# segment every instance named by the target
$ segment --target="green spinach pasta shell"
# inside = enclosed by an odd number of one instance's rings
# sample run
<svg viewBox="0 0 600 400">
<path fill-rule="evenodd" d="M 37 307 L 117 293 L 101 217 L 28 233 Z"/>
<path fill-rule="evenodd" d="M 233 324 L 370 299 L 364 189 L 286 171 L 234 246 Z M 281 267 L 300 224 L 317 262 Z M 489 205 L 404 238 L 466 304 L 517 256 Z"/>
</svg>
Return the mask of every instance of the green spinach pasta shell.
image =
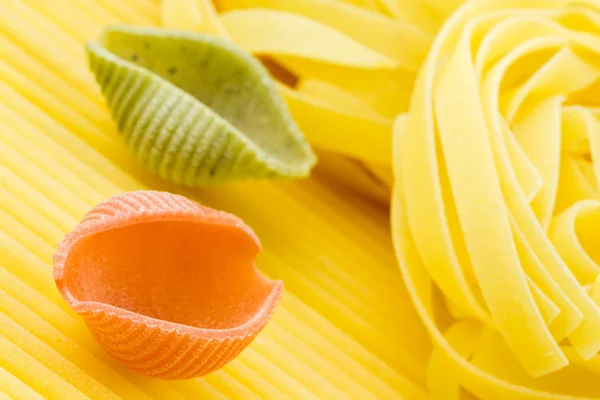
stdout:
<svg viewBox="0 0 600 400">
<path fill-rule="evenodd" d="M 189 186 L 249 179 L 296 178 L 307 176 L 316 159 L 312 151 L 276 90 L 267 72 L 260 63 L 242 50 L 221 39 L 196 33 L 147 28 L 114 26 L 106 29 L 98 42 L 88 42 L 86 47 L 90 65 L 119 130 L 139 161 L 164 179 Z"/>
</svg>

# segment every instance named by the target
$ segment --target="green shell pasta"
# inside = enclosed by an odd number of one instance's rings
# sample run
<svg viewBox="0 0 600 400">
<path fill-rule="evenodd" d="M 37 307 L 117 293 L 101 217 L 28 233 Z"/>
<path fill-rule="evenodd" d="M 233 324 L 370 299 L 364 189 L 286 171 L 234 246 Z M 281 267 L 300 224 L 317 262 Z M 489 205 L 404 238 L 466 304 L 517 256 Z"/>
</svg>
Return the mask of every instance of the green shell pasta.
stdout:
<svg viewBox="0 0 600 400">
<path fill-rule="evenodd" d="M 119 130 L 139 161 L 166 180 L 191 186 L 247 179 L 280 178 L 294 178 L 307 176 L 316 159 L 263 66 L 250 55 L 226 41 L 210 36 L 189 32 L 182 32 L 160 29 L 116 26 L 107 28 L 98 42 L 89 42 L 86 47 L 90 65 Z"/>
</svg>

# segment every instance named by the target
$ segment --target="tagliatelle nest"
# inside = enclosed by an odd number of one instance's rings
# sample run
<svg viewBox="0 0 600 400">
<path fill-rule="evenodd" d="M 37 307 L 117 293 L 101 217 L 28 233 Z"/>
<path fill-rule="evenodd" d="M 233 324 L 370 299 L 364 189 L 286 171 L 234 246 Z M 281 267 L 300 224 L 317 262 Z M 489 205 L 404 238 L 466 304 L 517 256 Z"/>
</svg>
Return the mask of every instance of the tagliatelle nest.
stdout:
<svg viewBox="0 0 600 400">
<path fill-rule="evenodd" d="M 596 376 L 600 345 L 600 255 L 597 244 L 600 215 L 600 124 L 598 117 L 600 79 L 600 7 L 594 1 L 471 1 L 456 11 L 441 30 L 418 77 L 407 119 L 398 120 L 394 156 L 396 179 L 392 221 L 399 260 L 419 311 L 427 324 L 437 346 L 430 367 L 430 388 L 437 398 L 459 399 L 461 387 L 482 398 L 558 398 L 562 395 L 579 396 L 600 396 Z M 456 321 L 446 330 L 435 321 L 448 308 Z M 439 288 L 445 301 L 433 300 L 433 287 Z"/>
</svg>

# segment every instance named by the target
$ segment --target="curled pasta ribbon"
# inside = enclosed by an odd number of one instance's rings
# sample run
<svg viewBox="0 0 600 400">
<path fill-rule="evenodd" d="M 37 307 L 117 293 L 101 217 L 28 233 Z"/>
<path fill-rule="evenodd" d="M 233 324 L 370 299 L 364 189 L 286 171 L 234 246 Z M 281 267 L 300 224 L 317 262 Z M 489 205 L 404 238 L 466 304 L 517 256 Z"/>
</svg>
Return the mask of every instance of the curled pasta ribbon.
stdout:
<svg viewBox="0 0 600 400">
<path fill-rule="evenodd" d="M 457 10 L 442 27 L 418 76 L 406 120 L 398 120 L 395 128 L 394 151 L 395 180 L 392 223 L 397 256 L 413 299 L 437 346 L 430 363 L 430 385 L 435 399 L 460 399 L 464 390 L 482 399 L 530 399 L 599 398 L 600 305 L 597 299 L 600 256 L 596 246 L 600 236 L 599 159 L 600 124 L 598 120 L 600 73 L 600 8 L 592 1 L 493 0 L 468 2 Z"/>
<path fill-rule="evenodd" d="M 87 48 L 90 64 L 120 131 L 140 162 L 165 179 L 191 186 L 237 180 L 252 179 L 306 177 L 315 162 L 315 157 L 272 83 L 265 69 L 249 55 L 226 42 L 209 36 L 186 32 L 172 32 L 147 28 L 112 27 L 106 30 L 99 42 L 89 43 Z"/>
<path fill-rule="evenodd" d="M 235 216 L 207 208 L 183 197 L 163 192 L 138 191 L 112 197 L 93 208 L 59 246 L 54 258 L 54 276 L 58 289 L 73 310 L 84 318 L 90 330 L 107 352 L 131 369 L 151 376 L 169 379 L 185 379 L 204 375 L 221 367 L 238 355 L 254 338 L 269 320 L 282 294 L 283 282 L 266 279 L 255 267 L 255 259 L 261 244 L 251 229 Z"/>
</svg>

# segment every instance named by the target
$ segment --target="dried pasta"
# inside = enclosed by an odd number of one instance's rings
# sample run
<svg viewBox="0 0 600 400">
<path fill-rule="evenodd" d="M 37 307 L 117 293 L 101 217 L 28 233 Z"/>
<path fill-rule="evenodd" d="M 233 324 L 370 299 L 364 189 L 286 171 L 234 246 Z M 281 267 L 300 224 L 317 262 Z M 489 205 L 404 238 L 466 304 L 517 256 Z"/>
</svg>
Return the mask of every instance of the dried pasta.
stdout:
<svg viewBox="0 0 600 400">
<path fill-rule="evenodd" d="M 111 27 L 104 32 L 99 42 L 88 43 L 87 49 L 90 65 L 102 90 L 117 126 L 138 160 L 164 179 L 189 186 L 250 179 L 306 177 L 315 162 L 315 157 L 260 63 L 227 42 L 207 36 L 186 32 L 173 33 L 150 29 Z"/>
<path fill-rule="evenodd" d="M 54 258 L 54 276 L 58 289 L 74 311 L 84 318 L 91 331 L 107 352 L 131 369 L 150 376 L 166 379 L 187 379 L 205 375 L 222 367 L 238 355 L 254 338 L 269 320 L 282 295 L 283 285 L 281 281 L 271 281 L 258 272 L 253 261 L 260 250 L 260 242 L 250 228 L 233 215 L 207 208 L 183 197 L 165 192 L 135 191 L 113 197 L 95 206 L 60 244 Z"/>
<path fill-rule="evenodd" d="M 597 236 L 598 190 L 596 144 L 598 133 L 596 88 L 600 72 L 600 13 L 594 1 L 532 1 L 472 1 L 459 8 L 442 27 L 417 78 L 408 115 L 396 123 L 394 149 L 395 176 L 392 224 L 398 258 L 413 299 L 434 340 L 435 349 L 429 364 L 429 386 L 435 399 L 460 399 L 466 392 L 483 399 L 598 398 L 596 361 L 600 344 L 600 305 L 595 299 L 599 260 L 590 239 Z M 439 316 L 449 313 L 455 318 L 442 324 Z"/>
</svg>

